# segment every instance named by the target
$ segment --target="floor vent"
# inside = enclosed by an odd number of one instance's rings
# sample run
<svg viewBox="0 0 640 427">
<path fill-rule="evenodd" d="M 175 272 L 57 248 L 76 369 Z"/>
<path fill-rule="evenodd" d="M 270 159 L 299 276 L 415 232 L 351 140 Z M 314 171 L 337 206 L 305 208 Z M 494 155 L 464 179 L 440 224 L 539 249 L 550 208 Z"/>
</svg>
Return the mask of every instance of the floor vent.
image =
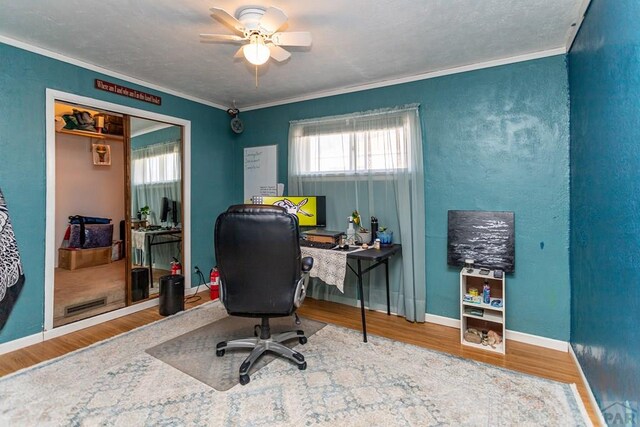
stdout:
<svg viewBox="0 0 640 427">
<path fill-rule="evenodd" d="M 65 317 L 70 317 L 68 316 L 76 315 L 85 311 L 88 311 L 95 308 L 106 306 L 107 297 L 101 298 L 65 307 Z"/>
</svg>

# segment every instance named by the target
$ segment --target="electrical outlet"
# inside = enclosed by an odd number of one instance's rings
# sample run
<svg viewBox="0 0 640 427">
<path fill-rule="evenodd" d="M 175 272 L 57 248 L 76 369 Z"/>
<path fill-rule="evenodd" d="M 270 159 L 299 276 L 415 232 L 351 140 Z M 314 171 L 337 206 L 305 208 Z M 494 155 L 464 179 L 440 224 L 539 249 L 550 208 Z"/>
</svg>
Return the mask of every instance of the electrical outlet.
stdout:
<svg viewBox="0 0 640 427">
<path fill-rule="evenodd" d="M 194 271 L 195 273 L 199 273 L 200 271 L 198 267 L 199 266 L 194 266 Z"/>
</svg>

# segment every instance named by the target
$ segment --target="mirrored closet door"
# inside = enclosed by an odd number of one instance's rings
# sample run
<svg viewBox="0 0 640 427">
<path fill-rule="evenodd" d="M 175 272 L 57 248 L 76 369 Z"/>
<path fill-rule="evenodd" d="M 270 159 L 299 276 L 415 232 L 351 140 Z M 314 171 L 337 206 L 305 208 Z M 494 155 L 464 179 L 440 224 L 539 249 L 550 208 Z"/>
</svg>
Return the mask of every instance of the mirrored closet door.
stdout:
<svg viewBox="0 0 640 427">
<path fill-rule="evenodd" d="M 181 269 L 182 261 L 182 160 L 182 127 L 131 116 L 130 121 L 129 179 L 130 185 L 129 199 L 130 235 L 131 302 L 136 302 L 157 295 L 159 291 L 159 279 L 163 276 L 171 273 L 172 269 Z"/>
<path fill-rule="evenodd" d="M 53 293 L 53 327 L 58 327 L 157 297 L 159 290 L 159 279 L 183 263 L 182 201 L 183 187 L 183 127 L 98 109 L 86 105 L 55 102 L 56 135 L 55 142 L 55 236 L 56 252 Z"/>
</svg>

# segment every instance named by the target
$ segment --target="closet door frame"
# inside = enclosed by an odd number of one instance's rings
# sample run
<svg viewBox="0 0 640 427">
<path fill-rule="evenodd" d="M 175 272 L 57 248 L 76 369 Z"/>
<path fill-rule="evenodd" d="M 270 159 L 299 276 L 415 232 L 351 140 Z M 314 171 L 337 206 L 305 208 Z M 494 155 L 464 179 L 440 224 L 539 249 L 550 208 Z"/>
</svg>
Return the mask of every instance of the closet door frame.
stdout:
<svg viewBox="0 0 640 427">
<path fill-rule="evenodd" d="M 158 297 L 143 302 L 59 327 L 53 329 L 54 297 L 54 269 L 56 252 L 55 231 L 55 122 L 55 102 L 58 101 L 82 105 L 121 114 L 182 126 L 183 138 L 182 144 L 183 168 L 182 181 L 183 195 L 182 207 L 183 215 L 183 271 L 191 272 L 191 134 L 191 122 L 183 119 L 140 109 L 47 88 L 45 100 L 46 116 L 46 216 L 45 248 L 44 307 L 44 322 L 43 339 L 48 339 L 78 330 L 154 306 L 158 305 Z M 191 288 L 191 274 L 185 274 L 185 292 Z M 127 181 L 125 185 L 131 184 Z"/>
</svg>

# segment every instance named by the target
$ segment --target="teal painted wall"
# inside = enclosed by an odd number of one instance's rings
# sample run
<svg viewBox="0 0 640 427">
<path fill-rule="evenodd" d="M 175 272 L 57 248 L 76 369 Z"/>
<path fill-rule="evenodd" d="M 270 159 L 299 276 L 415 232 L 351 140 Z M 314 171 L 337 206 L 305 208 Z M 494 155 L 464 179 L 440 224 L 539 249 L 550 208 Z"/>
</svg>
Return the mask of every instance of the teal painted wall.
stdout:
<svg viewBox="0 0 640 427">
<path fill-rule="evenodd" d="M 174 96 L 162 93 L 0 43 L 0 184 L 8 205 L 19 247 L 26 276 L 26 282 L 20 297 L 0 335 L 0 343 L 35 334 L 43 330 L 44 308 L 45 166 L 45 89 L 49 88 L 190 120 L 192 125 L 192 185 L 191 189 L 192 207 L 192 265 L 198 265 L 205 271 L 214 264 L 212 236 L 215 217 L 230 204 L 239 201 L 239 193 L 228 179 L 235 174 L 236 158 L 228 129 L 229 118 L 226 112 Z M 162 107 L 94 89 L 95 77 L 162 96 Z"/>
<path fill-rule="evenodd" d="M 640 167 L 640 2 L 633 0 L 606 1 L 593 0 L 569 55 L 569 75 L 571 103 L 571 224 L 572 328 L 571 343 L 598 402 L 602 409 L 616 402 L 630 401 L 636 411 L 640 411 L 640 295 L 638 261 L 640 257 Z"/>
<path fill-rule="evenodd" d="M 289 121 L 348 113 L 420 102 L 425 161 L 427 312 L 436 315 L 457 318 L 459 314 L 458 270 L 446 265 L 447 209 L 507 210 L 516 212 L 516 273 L 507 277 L 507 329 L 568 341 L 570 328 L 569 243 L 569 102 L 565 56 L 548 58 L 348 94 L 240 113 L 246 130 L 237 140 L 242 147 L 278 144 L 278 180 L 287 183 L 287 144 Z M 242 183 L 242 173 L 239 169 L 235 180 Z M 236 154 L 240 160 L 243 152 L 239 147 Z"/>
<path fill-rule="evenodd" d="M 172 126 L 172 127 L 161 129 L 156 131 L 150 132 L 131 138 L 131 149 L 137 149 L 149 145 L 177 140 L 181 138 L 181 127 L 177 126 Z"/>
</svg>

